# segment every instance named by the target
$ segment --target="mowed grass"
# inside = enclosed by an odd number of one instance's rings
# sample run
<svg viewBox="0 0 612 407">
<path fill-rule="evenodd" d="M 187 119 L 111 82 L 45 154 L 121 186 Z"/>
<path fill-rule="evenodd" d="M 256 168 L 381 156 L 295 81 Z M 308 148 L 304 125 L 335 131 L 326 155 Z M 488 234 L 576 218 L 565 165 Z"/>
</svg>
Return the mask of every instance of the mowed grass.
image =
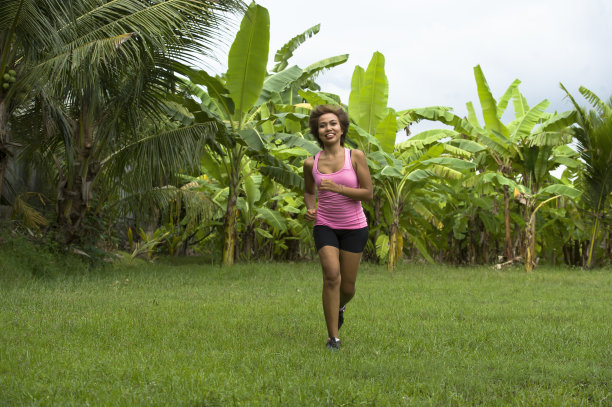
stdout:
<svg viewBox="0 0 612 407">
<path fill-rule="evenodd" d="M 241 264 L 228 269 L 198 264 L 142 264 L 48 278 L 4 277 L 0 291 L 0 405 L 209 406 L 246 405 L 315 406 L 515 405 L 536 406 L 612 405 L 612 272 L 541 268 L 529 275 L 519 269 L 496 271 L 489 268 L 455 268 L 440 266 L 402 265 L 391 274 L 382 267 L 363 263 L 358 277 L 357 295 L 347 308 L 345 324 L 340 333 L 344 348 L 335 354 L 325 349 L 326 335 L 320 300 L 321 278 L 318 262 L 303 263 Z"/>
</svg>

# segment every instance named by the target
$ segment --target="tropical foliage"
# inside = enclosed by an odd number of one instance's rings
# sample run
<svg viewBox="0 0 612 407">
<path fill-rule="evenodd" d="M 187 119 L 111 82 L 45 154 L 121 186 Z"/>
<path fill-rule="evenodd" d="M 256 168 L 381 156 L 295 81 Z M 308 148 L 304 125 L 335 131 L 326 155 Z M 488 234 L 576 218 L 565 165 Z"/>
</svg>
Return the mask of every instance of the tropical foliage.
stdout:
<svg viewBox="0 0 612 407">
<path fill-rule="evenodd" d="M 365 259 L 385 263 L 390 271 L 402 260 L 472 264 L 508 264 L 521 261 L 529 272 L 541 261 L 592 267 L 612 260 L 611 200 L 612 186 L 612 106 L 584 87 L 578 90 L 593 108 L 585 110 L 564 87 L 573 111 L 549 112 L 547 99 L 530 106 L 514 80 L 500 97 L 494 97 L 480 65 L 473 68 L 480 109 L 467 102 L 468 117 L 460 117 L 444 106 L 391 108 L 388 104 L 390 89 L 383 55 L 376 51 L 367 67 L 354 68 L 347 102 L 319 87 L 317 75 L 347 61 L 348 55 L 329 56 L 304 68 L 289 63 L 298 47 L 321 30 L 317 24 L 290 39 L 268 62 L 270 23 L 268 11 L 257 3 L 156 0 L 74 1 L 69 8 L 60 0 L 7 0 L 0 5 L 0 198 L 17 228 L 89 256 L 119 249 L 153 261 L 161 252 L 171 255 L 208 254 L 226 265 L 254 259 L 295 260 L 314 257 L 310 225 L 304 221 L 302 161 L 320 149 L 308 131 L 307 119 L 313 106 L 328 103 L 346 108 L 351 119 L 347 145 L 365 151 L 375 187 L 375 200 L 364 205 L 371 228 Z M 226 73 L 216 74 L 193 67 L 231 31 L 227 13 L 245 13 L 229 50 Z M 441 123 L 440 128 L 411 135 L 411 125 L 423 120 Z M 404 131 L 409 139 L 398 143 L 397 135 Z M 515 116 L 505 122 L 511 108 Z"/>
</svg>

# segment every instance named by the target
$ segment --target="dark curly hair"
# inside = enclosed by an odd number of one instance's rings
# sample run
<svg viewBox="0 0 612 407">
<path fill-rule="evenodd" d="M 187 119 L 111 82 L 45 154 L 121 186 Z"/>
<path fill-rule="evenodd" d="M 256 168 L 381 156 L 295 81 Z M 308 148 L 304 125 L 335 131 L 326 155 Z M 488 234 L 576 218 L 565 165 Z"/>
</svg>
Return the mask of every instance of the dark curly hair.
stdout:
<svg viewBox="0 0 612 407">
<path fill-rule="evenodd" d="M 343 147 L 347 135 L 350 122 L 347 114 L 341 107 L 326 105 L 321 105 L 314 108 L 311 113 L 309 119 L 309 125 L 310 131 L 322 149 L 323 148 L 323 144 L 318 135 L 319 118 L 325 114 L 331 113 L 337 116 L 343 133 L 341 136 L 340 143 Z"/>
</svg>

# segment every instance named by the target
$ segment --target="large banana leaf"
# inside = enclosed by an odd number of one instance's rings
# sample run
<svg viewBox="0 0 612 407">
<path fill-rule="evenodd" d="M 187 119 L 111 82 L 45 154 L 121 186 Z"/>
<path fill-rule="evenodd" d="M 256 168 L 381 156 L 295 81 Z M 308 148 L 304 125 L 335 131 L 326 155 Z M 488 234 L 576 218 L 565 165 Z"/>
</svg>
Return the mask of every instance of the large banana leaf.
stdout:
<svg viewBox="0 0 612 407">
<path fill-rule="evenodd" d="M 403 151 L 412 148 L 421 149 L 436 142 L 444 138 L 449 137 L 453 138 L 459 135 L 456 131 L 445 129 L 434 129 L 430 130 L 427 130 L 413 136 L 409 139 L 403 142 L 397 144 L 395 147 L 398 151 Z"/>
<path fill-rule="evenodd" d="M 292 67 L 270 76 L 265 79 L 261 93 L 254 106 L 258 106 L 271 100 L 274 94 L 282 92 L 286 87 L 299 78 L 303 71 L 298 66 L 292 66 Z"/>
<path fill-rule="evenodd" d="M 520 120 L 513 136 L 518 140 L 522 140 L 530 136 L 531 133 L 536 124 L 540 121 L 545 109 L 551 104 L 546 99 L 536 105 L 527 112 Z"/>
<path fill-rule="evenodd" d="M 373 135 L 367 132 L 358 125 L 352 124 L 349 128 L 347 137 L 356 142 L 359 148 L 367 154 L 371 151 L 371 147 L 374 146 L 376 150 L 382 150 L 379 140 Z"/>
<path fill-rule="evenodd" d="M 353 121 L 357 122 L 357 118 L 362 115 L 361 109 L 360 98 L 361 92 L 365 84 L 365 70 L 361 66 L 357 65 L 354 69 L 351 81 L 351 91 L 349 95 L 349 113 L 353 120 Z"/>
<path fill-rule="evenodd" d="M 317 144 L 298 135 L 281 133 L 275 134 L 275 139 L 281 140 L 287 147 L 300 147 L 308 152 L 309 154 L 314 155 L 321 150 Z"/>
<path fill-rule="evenodd" d="M 285 232 L 287 229 L 287 225 L 285 219 L 281 214 L 266 207 L 256 207 L 256 211 L 258 212 L 258 217 L 262 219 L 275 230 L 281 232 Z"/>
<path fill-rule="evenodd" d="M 471 101 L 466 103 L 466 106 L 468 113 L 467 121 L 473 126 L 477 128 L 481 128 L 481 126 L 479 122 L 472 102 Z"/>
<path fill-rule="evenodd" d="M 298 93 L 301 96 L 312 106 L 327 105 L 340 105 L 335 99 L 331 98 L 320 92 L 315 92 L 307 90 L 299 90 Z"/>
<path fill-rule="evenodd" d="M 509 133 L 506 127 L 500 122 L 497 112 L 497 106 L 480 66 L 478 65 L 474 67 L 474 73 L 477 85 L 478 93 L 486 128 L 492 131 L 496 131 L 509 138 Z"/>
<path fill-rule="evenodd" d="M 283 167 L 279 166 L 267 166 L 259 167 L 259 171 L 263 174 L 273 179 L 278 182 L 285 187 L 294 190 L 299 191 L 303 191 L 304 185 L 303 178 L 290 169 L 286 168 L 286 166 Z"/>
<path fill-rule="evenodd" d="M 249 7 L 241 23 L 240 29 L 229 51 L 227 77 L 227 87 L 230 92 L 230 96 L 235 104 L 238 121 L 242 120 L 242 115 L 252 107 L 258 99 L 262 89 L 266 73 L 266 68 L 268 57 L 270 29 L 269 11 L 253 2 Z"/>
<path fill-rule="evenodd" d="M 519 79 L 515 79 L 500 99 L 497 104 L 497 115 L 500 120 L 505 111 L 510 100 L 514 94 L 514 89 L 517 89 L 521 82 Z"/>
<path fill-rule="evenodd" d="M 388 82 L 384 68 L 385 60 L 383 54 L 375 52 L 365 72 L 365 82 L 360 92 L 358 113 L 358 117 L 353 117 L 357 124 L 367 132 L 375 135 L 375 131 L 380 121 L 384 118 L 387 113 L 388 91 Z"/>
<path fill-rule="evenodd" d="M 276 53 L 273 61 L 277 63 L 272 70 L 272 72 L 279 72 L 283 70 L 287 67 L 289 59 L 293 56 L 293 52 L 304 42 L 309 38 L 315 35 L 319 32 L 320 28 L 320 23 L 306 30 L 302 33 L 294 37 L 281 47 Z"/>
<path fill-rule="evenodd" d="M 250 208 L 254 208 L 255 204 L 261 198 L 260 185 L 261 187 L 262 178 L 261 174 L 251 174 L 244 178 L 244 183 L 245 187 L 244 189 L 246 197 L 247 202 Z"/>
<path fill-rule="evenodd" d="M 457 138 L 451 139 L 447 143 L 451 145 L 455 146 L 472 153 L 476 153 L 484 150 L 487 148 L 482 145 L 474 141 L 465 139 Z"/>
<path fill-rule="evenodd" d="M 234 103 L 228 96 L 229 92 L 220 79 L 211 76 L 203 70 L 198 71 L 184 67 L 182 67 L 180 72 L 186 75 L 192 83 L 200 85 L 206 86 L 209 96 L 213 99 L 218 110 L 223 112 L 222 117 L 225 120 L 229 120 L 232 116 L 234 112 Z"/>
<path fill-rule="evenodd" d="M 553 115 L 554 116 L 547 120 L 539 127 L 544 131 L 559 131 L 564 129 L 570 126 L 576 122 L 577 116 L 576 111 L 566 111 L 561 113 Z"/>
<path fill-rule="evenodd" d="M 522 95 L 517 87 L 513 89 L 513 105 L 515 113 L 515 119 L 520 120 L 526 113 L 526 112 L 530 110 L 529 106 L 525 97 Z"/>
<path fill-rule="evenodd" d="M 344 63 L 348 60 L 349 56 L 348 54 L 343 54 L 337 56 L 326 58 L 309 65 L 303 69 L 303 73 L 297 81 L 300 85 L 310 78 L 314 78 L 320 73 L 327 69 L 330 69 L 334 67 Z"/>
<path fill-rule="evenodd" d="M 439 121 L 453 127 L 455 131 L 477 137 L 484 136 L 486 133 L 481 129 L 472 125 L 469 121 L 456 115 L 447 108 L 435 106 L 437 107 L 418 108 L 412 110 L 412 114 L 417 118 L 433 121 Z"/>
<path fill-rule="evenodd" d="M 414 115 L 413 115 L 411 110 L 405 110 L 403 111 L 397 112 L 396 122 L 397 120 L 396 130 L 399 131 L 406 128 L 407 127 L 412 123 L 418 120 L 417 119 Z"/>
<path fill-rule="evenodd" d="M 244 129 L 246 130 L 241 130 L 237 132 L 240 140 L 252 150 L 258 152 L 263 152 L 267 149 L 265 144 L 260 135 L 256 130 L 252 129 Z"/>
<path fill-rule="evenodd" d="M 582 193 L 582 192 L 570 186 L 565 185 L 561 184 L 554 184 L 543 188 L 538 192 L 538 196 L 546 194 L 550 194 L 557 195 L 566 196 L 573 199 L 577 199 Z"/>
<path fill-rule="evenodd" d="M 379 122 L 377 127 L 375 136 L 384 151 L 390 154 L 392 153 L 395 147 L 396 133 L 396 121 L 395 112 L 391 111 Z"/>
</svg>

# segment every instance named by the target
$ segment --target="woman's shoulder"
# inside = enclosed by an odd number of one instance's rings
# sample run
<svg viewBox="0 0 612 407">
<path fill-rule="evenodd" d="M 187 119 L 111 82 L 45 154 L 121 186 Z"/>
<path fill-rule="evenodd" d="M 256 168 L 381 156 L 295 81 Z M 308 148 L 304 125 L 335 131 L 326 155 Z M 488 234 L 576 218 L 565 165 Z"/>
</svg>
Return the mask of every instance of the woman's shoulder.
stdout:
<svg viewBox="0 0 612 407">
<path fill-rule="evenodd" d="M 361 159 L 365 159 L 365 153 L 362 151 L 358 149 L 352 149 L 351 152 L 351 156 L 355 158 Z"/>
<path fill-rule="evenodd" d="M 306 158 L 304 162 L 304 167 L 307 168 L 312 168 L 314 164 L 314 156 L 310 156 Z"/>
</svg>

